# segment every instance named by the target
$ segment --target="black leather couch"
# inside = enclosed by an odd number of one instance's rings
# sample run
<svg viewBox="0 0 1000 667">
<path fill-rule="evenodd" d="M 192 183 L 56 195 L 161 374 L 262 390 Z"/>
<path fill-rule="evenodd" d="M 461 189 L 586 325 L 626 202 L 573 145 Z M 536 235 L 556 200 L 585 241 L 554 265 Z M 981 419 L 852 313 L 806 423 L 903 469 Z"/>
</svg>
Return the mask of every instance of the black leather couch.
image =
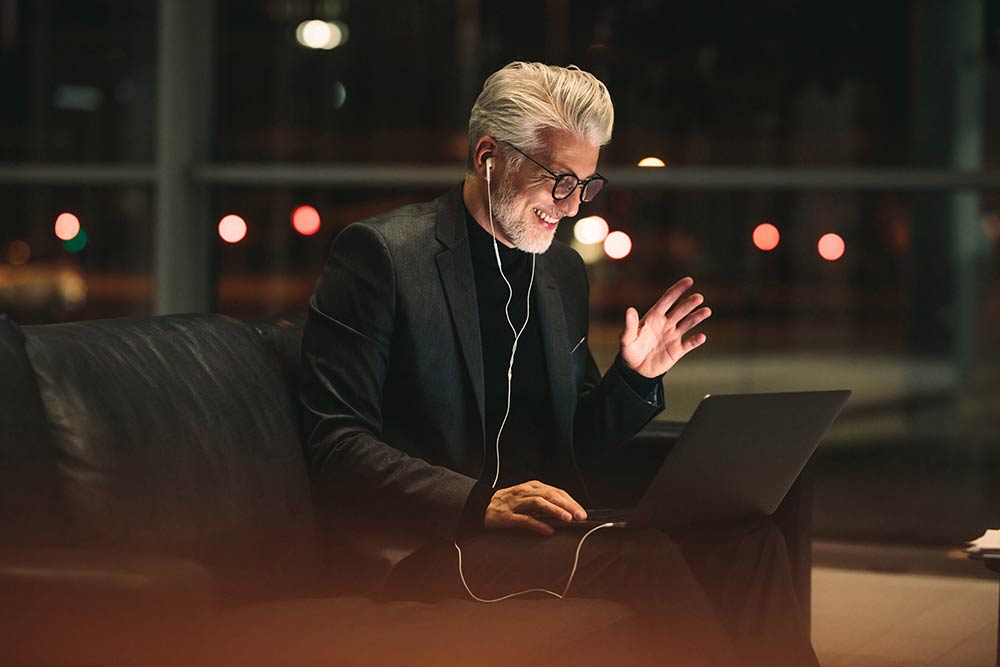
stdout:
<svg viewBox="0 0 1000 667">
<path fill-rule="evenodd" d="M 370 576 L 337 549 L 336 528 L 325 524 L 314 506 L 300 443 L 296 395 L 302 316 L 246 321 L 205 314 L 107 320 L 20 328 L 0 316 L 0 662 L 4 664 L 436 664 L 447 661 L 503 664 L 535 658 L 546 664 L 603 664 L 609 660 L 639 663 L 651 657 L 640 641 L 642 626 L 623 605 L 598 600 L 515 600 L 497 606 L 460 601 L 433 604 L 376 602 L 364 596 Z M 677 428 L 654 424 L 637 437 L 629 459 L 608 464 L 602 494 L 626 503 L 641 485 L 633 470 L 655 470 Z M 799 595 L 808 610 L 808 504 L 798 484 L 778 514 L 795 569 Z"/>
</svg>

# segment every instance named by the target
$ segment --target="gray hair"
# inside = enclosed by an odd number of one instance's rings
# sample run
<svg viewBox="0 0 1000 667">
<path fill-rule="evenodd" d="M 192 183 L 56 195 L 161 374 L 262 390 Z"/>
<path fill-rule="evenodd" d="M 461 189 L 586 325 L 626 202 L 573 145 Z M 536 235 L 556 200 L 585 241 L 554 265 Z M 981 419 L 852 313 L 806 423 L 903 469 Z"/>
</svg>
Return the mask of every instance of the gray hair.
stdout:
<svg viewBox="0 0 1000 667">
<path fill-rule="evenodd" d="M 591 74 L 573 65 L 564 68 L 535 62 L 511 62 L 487 78 L 470 114 L 468 134 L 468 169 L 472 171 L 476 143 L 484 136 L 508 142 L 529 153 L 539 149 L 542 141 L 540 132 L 545 129 L 562 130 L 586 140 L 598 148 L 610 143 L 614 118 L 614 111 L 609 92 L 604 84 Z M 515 164 L 520 162 L 520 155 L 512 151 L 510 156 Z"/>
</svg>

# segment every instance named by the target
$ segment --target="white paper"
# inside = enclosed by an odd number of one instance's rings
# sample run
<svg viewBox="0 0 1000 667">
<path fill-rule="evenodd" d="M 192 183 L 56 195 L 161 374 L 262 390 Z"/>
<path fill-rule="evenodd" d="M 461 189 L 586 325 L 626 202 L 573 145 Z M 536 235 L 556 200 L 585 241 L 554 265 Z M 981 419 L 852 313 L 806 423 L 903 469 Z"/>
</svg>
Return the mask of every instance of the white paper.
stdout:
<svg viewBox="0 0 1000 667">
<path fill-rule="evenodd" d="M 975 540 L 967 542 L 968 546 L 965 551 L 972 554 L 985 553 L 1000 553 L 1000 529 L 985 530 L 984 534 Z"/>
</svg>

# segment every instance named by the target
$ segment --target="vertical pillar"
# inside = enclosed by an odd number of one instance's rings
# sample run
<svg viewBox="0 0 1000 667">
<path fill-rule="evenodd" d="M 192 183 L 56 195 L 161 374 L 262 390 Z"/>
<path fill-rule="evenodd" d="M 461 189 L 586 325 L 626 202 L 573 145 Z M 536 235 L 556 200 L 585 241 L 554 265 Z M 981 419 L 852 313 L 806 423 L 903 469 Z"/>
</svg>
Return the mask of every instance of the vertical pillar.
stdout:
<svg viewBox="0 0 1000 667">
<path fill-rule="evenodd" d="M 995 425 L 983 409 L 993 397 L 982 395 L 982 380 L 995 371 L 994 355 L 982 356 L 991 348 L 980 325 L 986 269 L 993 253 L 980 223 L 979 193 L 972 191 L 953 191 L 922 196 L 914 222 L 913 246 L 916 271 L 909 339 L 917 360 L 925 356 L 949 359 L 954 383 L 947 400 L 938 400 L 934 409 L 911 400 L 903 404 L 911 433 L 925 442 L 948 445 L 949 475 L 960 483 L 950 502 L 960 507 L 986 508 L 996 493 L 995 477 L 988 468 L 996 455 Z M 922 163 L 962 170 L 980 169 L 982 133 L 983 75 L 982 52 L 985 28 L 985 0 L 922 1 L 915 4 L 913 54 L 915 69 L 916 146 Z M 911 366 L 910 397 L 918 396 L 922 386 L 920 368 Z"/>
<path fill-rule="evenodd" d="M 974 363 L 985 267 L 991 255 L 990 243 L 981 226 L 980 196 L 978 192 L 964 191 L 952 193 L 950 202 L 952 226 L 953 249 L 952 253 L 956 275 L 955 305 L 956 321 L 955 361 L 959 383 L 968 380 Z M 954 4 L 954 22 L 956 95 L 954 101 L 954 137 L 950 147 L 950 164 L 958 169 L 969 170 L 981 168 L 981 162 L 984 66 L 982 53 L 986 28 L 984 0 L 963 0 Z"/>
<path fill-rule="evenodd" d="M 191 180 L 190 167 L 209 158 L 211 90 L 215 4 L 214 0 L 159 0 L 158 48 L 157 153 L 155 257 L 155 309 L 158 314 L 212 310 L 215 302 L 215 280 L 212 257 L 214 234 L 213 221 L 209 218 L 207 192 Z"/>
<path fill-rule="evenodd" d="M 968 171 L 980 168 L 982 85 L 983 68 L 980 53 L 983 43 L 985 13 L 983 0 L 956 0 L 944 3 L 926 0 L 914 3 L 915 15 L 912 52 L 914 67 L 914 144 L 920 164 Z M 910 338 L 913 351 L 935 355 L 945 352 L 951 356 L 960 383 L 971 366 L 979 300 L 982 264 L 990 249 L 981 229 L 978 194 L 974 192 L 952 192 L 922 196 L 914 222 L 914 249 L 916 268 L 912 325 Z"/>
</svg>

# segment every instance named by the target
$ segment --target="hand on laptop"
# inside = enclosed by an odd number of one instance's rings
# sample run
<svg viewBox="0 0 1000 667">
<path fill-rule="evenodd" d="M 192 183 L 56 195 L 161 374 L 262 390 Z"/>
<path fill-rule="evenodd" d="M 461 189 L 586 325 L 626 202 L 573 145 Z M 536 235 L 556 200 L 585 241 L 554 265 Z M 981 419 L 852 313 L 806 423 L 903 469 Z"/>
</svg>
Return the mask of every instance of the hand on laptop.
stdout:
<svg viewBox="0 0 1000 667">
<path fill-rule="evenodd" d="M 515 486 L 497 490 L 490 501 L 485 514 L 484 524 L 487 529 L 503 529 L 512 528 L 529 530 L 545 535 L 552 535 L 554 528 L 535 517 L 544 516 L 566 521 L 587 519 L 584 508 L 565 491 L 538 481 L 530 481 Z"/>
<path fill-rule="evenodd" d="M 621 357 L 628 367 L 646 377 L 655 378 L 666 372 L 687 353 L 705 342 L 706 334 L 698 333 L 684 337 L 689 331 L 711 315 L 710 309 L 706 307 L 697 308 L 704 300 L 700 293 L 681 298 L 694 284 L 693 278 L 685 277 L 666 290 L 640 321 L 636 308 L 627 309 L 625 327 L 620 337 Z"/>
</svg>

